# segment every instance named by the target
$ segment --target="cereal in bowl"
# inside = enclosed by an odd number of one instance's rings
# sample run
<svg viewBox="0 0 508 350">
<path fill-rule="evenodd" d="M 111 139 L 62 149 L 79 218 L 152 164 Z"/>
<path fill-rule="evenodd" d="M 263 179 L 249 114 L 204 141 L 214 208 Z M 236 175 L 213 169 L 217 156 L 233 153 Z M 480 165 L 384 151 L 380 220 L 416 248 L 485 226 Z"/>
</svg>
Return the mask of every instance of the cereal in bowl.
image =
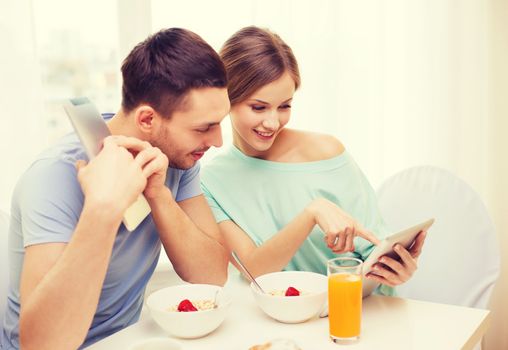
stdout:
<svg viewBox="0 0 508 350">
<path fill-rule="evenodd" d="M 202 311 L 212 309 L 216 307 L 216 306 L 213 300 L 207 300 L 209 299 L 201 300 L 195 300 L 191 302 L 189 299 L 184 299 L 177 305 L 170 307 L 167 311 L 178 312 L 185 312 Z"/>
<path fill-rule="evenodd" d="M 299 296 L 302 294 L 306 294 L 305 292 L 303 293 L 299 291 L 299 290 L 295 288 L 290 286 L 285 290 L 274 290 L 268 293 L 274 296 Z"/>
</svg>

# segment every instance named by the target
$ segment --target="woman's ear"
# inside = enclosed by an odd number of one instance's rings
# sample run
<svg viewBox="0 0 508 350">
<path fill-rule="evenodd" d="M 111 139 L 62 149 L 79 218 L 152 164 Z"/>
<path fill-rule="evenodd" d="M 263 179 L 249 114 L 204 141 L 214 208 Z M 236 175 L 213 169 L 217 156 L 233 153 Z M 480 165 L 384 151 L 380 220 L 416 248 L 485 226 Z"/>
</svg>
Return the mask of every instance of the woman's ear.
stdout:
<svg viewBox="0 0 508 350">
<path fill-rule="evenodd" d="M 154 123 L 156 119 L 156 114 L 155 110 L 151 107 L 147 105 L 141 105 L 136 108 L 134 115 L 136 125 L 139 130 L 143 133 L 148 134 L 152 133 L 155 126 Z"/>
</svg>

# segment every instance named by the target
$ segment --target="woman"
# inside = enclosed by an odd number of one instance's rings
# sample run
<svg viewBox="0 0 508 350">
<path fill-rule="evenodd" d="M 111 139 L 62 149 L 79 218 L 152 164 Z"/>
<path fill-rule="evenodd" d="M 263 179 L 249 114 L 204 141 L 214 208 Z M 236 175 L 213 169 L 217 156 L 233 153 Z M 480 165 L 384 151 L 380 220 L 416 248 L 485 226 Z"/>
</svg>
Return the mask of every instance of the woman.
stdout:
<svg viewBox="0 0 508 350">
<path fill-rule="evenodd" d="M 387 231 L 378 209 L 374 191 L 350 155 L 336 137 L 284 128 L 289 120 L 293 95 L 300 84 L 300 79 L 297 62 L 290 48 L 275 33 L 255 27 L 246 27 L 234 34 L 224 45 L 220 53 L 228 75 L 228 91 L 231 104 L 230 116 L 233 130 L 233 146 L 225 153 L 218 155 L 202 171 L 202 187 L 230 249 L 236 252 L 254 276 L 284 269 L 313 271 L 326 274 L 326 260 L 336 257 L 337 252 L 365 259 L 379 241 L 377 237 L 385 237 Z M 402 247 L 397 248 L 400 261 L 385 256 L 367 277 L 386 286 L 392 287 L 407 281 L 416 269 L 416 262 L 426 236 L 423 231 L 409 251 Z M 390 293 L 390 288 L 385 288 L 384 293 Z"/>
</svg>

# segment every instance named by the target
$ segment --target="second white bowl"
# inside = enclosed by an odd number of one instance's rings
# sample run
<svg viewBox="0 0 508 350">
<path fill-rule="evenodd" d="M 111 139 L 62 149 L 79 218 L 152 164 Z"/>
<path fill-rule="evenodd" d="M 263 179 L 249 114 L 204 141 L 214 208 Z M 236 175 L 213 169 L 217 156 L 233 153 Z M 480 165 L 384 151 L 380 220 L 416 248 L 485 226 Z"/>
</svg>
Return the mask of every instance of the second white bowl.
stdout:
<svg viewBox="0 0 508 350">
<path fill-rule="evenodd" d="M 298 271 L 282 271 L 267 274 L 257 277 L 256 280 L 266 293 L 259 292 L 252 282 L 251 285 L 251 290 L 255 298 L 257 305 L 268 315 L 278 321 L 285 323 L 298 323 L 306 321 L 318 314 L 323 310 L 327 295 L 327 276 L 312 272 Z M 299 296 L 275 296 L 268 294 L 273 291 L 285 291 L 289 287 L 293 287 L 299 290 L 302 294 Z"/>
</svg>

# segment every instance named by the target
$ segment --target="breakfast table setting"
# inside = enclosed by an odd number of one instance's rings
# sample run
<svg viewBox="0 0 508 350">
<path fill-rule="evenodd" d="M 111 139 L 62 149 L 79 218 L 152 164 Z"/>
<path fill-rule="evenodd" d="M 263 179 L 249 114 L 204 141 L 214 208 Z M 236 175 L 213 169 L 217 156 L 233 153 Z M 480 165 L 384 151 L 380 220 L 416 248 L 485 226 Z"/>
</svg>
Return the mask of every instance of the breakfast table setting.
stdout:
<svg viewBox="0 0 508 350">
<path fill-rule="evenodd" d="M 171 350 L 226 349 L 261 349 L 265 350 L 280 349 L 321 350 L 342 348 L 361 349 L 472 349 L 481 339 L 487 330 L 490 319 L 490 312 L 486 310 L 379 295 L 371 295 L 363 299 L 361 314 L 361 332 L 358 340 L 348 345 L 339 345 L 331 341 L 329 330 L 329 319 L 323 311 L 324 304 L 308 319 L 291 324 L 274 319 L 274 314 L 260 300 L 256 286 L 248 282 L 237 270 L 230 270 L 228 281 L 223 288 L 210 286 L 206 292 L 210 299 L 216 297 L 218 306 L 214 311 L 219 319 L 218 326 L 207 334 L 195 336 L 200 324 L 199 320 L 185 323 L 186 315 L 170 317 L 181 317 L 182 322 L 172 322 L 180 325 L 181 331 L 162 323 L 153 305 L 150 309 L 150 316 L 144 317 L 138 322 L 88 347 L 89 350 L 132 349 L 166 349 Z M 153 293 L 147 299 L 147 304 L 156 299 L 157 293 L 161 295 L 160 300 L 168 299 L 163 308 L 175 307 L 175 303 L 171 296 L 174 291 L 182 289 L 184 285 L 167 287 Z M 153 340 L 175 345 L 154 347 L 142 346 Z M 323 288 L 322 284 L 312 280 L 308 289 L 312 291 L 312 285 Z M 281 347 L 270 347 L 270 344 L 286 344 Z M 204 323 L 216 322 L 213 317 Z M 214 287 L 220 290 L 217 298 Z M 178 312 L 163 310 L 164 312 L 178 314 Z M 188 296 L 190 289 L 184 289 Z"/>
</svg>

